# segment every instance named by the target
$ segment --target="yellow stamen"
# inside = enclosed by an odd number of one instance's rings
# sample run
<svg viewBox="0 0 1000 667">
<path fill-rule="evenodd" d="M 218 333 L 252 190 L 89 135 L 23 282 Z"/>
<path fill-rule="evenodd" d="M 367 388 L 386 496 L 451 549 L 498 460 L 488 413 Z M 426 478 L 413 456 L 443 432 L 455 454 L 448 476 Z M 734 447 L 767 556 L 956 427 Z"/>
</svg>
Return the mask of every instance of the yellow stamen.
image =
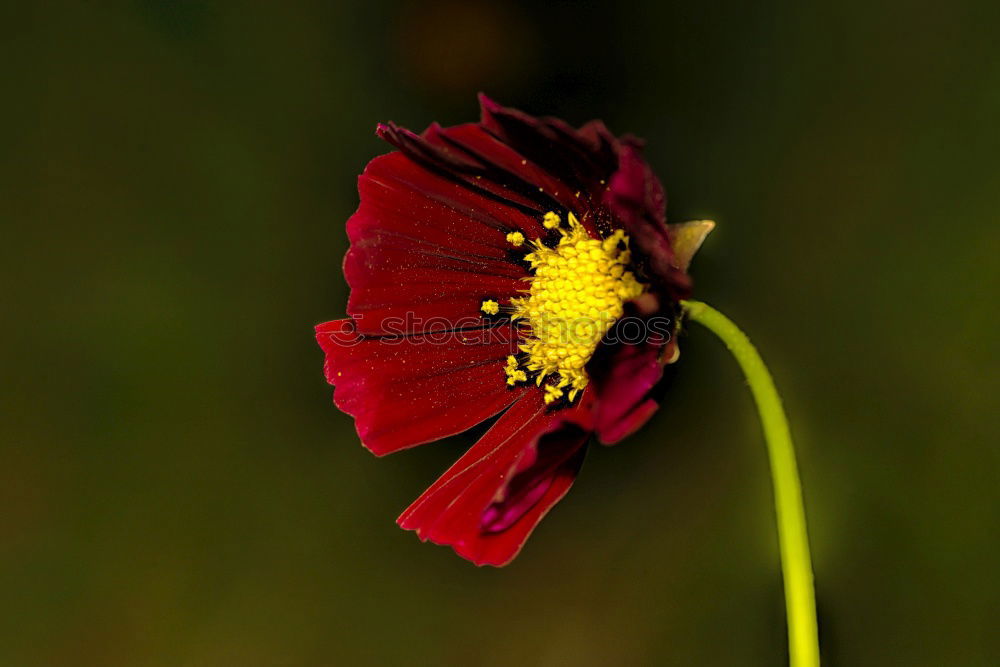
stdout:
<svg viewBox="0 0 1000 667">
<path fill-rule="evenodd" d="M 526 372 L 518 369 L 518 359 L 514 356 L 507 356 L 505 372 L 507 376 L 507 384 L 512 386 L 517 382 L 525 382 L 527 378 Z"/>
<path fill-rule="evenodd" d="M 569 229 L 559 228 L 561 238 L 555 247 L 549 248 L 537 239 L 532 242 L 533 251 L 525 256 L 534 273 L 527 296 L 511 299 L 512 320 L 524 320 L 530 333 L 520 348 L 526 356 L 522 371 L 516 357 L 508 356 L 506 370 L 509 384 L 527 381 L 527 372 L 533 373 L 537 385 L 541 386 L 546 377 L 553 376 L 554 381 L 545 385 L 545 402 L 551 403 L 564 396 L 564 387 L 571 402 L 590 381 L 585 368 L 601 340 L 616 320 L 622 316 L 624 303 L 639 296 L 645 288 L 628 269 L 630 258 L 627 235 L 620 229 L 603 239 L 592 239 L 574 214 L 567 215 Z M 554 212 L 548 212 L 543 219 L 543 226 L 558 228 L 562 219 Z"/>
<path fill-rule="evenodd" d="M 509 372 L 507 376 L 507 384 L 512 386 L 519 382 L 527 382 L 527 377 L 526 372 L 521 370 L 516 370 L 518 371 Z"/>
<path fill-rule="evenodd" d="M 510 243 L 516 247 L 522 246 L 525 240 L 524 236 L 520 231 L 517 231 L 506 234 L 506 240 Z"/>
<path fill-rule="evenodd" d="M 482 312 L 490 315 L 494 315 L 498 314 L 499 310 L 499 306 L 498 302 L 491 300 L 486 300 L 482 302 L 481 308 Z"/>
</svg>

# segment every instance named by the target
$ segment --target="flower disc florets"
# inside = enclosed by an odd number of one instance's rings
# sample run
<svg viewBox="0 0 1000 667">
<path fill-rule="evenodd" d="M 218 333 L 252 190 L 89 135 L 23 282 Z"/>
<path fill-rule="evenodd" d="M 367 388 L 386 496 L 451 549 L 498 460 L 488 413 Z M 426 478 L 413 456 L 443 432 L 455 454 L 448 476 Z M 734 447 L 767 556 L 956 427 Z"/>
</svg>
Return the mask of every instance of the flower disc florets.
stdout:
<svg viewBox="0 0 1000 667">
<path fill-rule="evenodd" d="M 622 315 L 624 303 L 639 296 L 645 288 L 628 269 L 630 258 L 627 235 L 620 229 L 603 239 L 592 238 L 572 213 L 568 217 L 568 228 L 561 226 L 561 219 L 554 211 L 546 214 L 543 223 L 548 229 L 557 229 L 562 237 L 552 249 L 536 239 L 532 244 L 534 250 L 525 256 L 533 272 L 528 296 L 511 299 L 512 321 L 522 320 L 530 330 L 525 343 L 520 346 L 525 359 L 509 358 L 506 370 L 509 384 L 527 380 L 527 371 L 533 373 L 539 386 L 547 378 L 553 378 L 545 387 L 545 402 L 550 403 L 567 395 L 571 402 L 589 381 L 585 367 L 605 334 Z"/>
</svg>

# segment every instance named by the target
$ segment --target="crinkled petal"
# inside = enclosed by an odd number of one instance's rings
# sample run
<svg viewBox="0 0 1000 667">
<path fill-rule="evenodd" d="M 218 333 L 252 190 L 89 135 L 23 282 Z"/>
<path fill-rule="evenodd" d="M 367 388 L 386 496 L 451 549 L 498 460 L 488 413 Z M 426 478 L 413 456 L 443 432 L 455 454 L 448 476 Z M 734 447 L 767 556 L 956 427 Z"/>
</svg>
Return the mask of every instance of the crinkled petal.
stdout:
<svg viewBox="0 0 1000 667">
<path fill-rule="evenodd" d="M 570 488 L 582 462 L 590 424 L 589 403 L 582 400 L 580 406 L 560 411 L 549 411 L 536 390 L 520 398 L 476 444 L 399 517 L 398 524 L 405 529 L 414 530 L 422 540 L 450 546 L 461 556 L 479 565 L 503 566 L 515 557 L 536 525 Z"/>
<path fill-rule="evenodd" d="M 658 384 L 663 375 L 663 365 L 661 361 L 664 346 L 646 342 L 634 345 L 620 344 L 606 351 L 606 357 L 590 367 L 596 398 L 595 421 L 595 433 L 602 444 L 615 444 L 640 428 L 658 408 L 658 404 L 650 395 L 651 390 Z"/>
</svg>

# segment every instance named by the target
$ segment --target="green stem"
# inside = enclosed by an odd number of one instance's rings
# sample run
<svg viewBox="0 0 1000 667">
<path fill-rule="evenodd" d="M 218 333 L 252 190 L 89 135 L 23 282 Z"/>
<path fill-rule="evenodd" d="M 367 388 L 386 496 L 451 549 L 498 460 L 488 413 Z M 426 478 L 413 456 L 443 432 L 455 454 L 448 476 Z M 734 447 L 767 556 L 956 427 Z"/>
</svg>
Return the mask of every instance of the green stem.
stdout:
<svg viewBox="0 0 1000 667">
<path fill-rule="evenodd" d="M 746 335 L 726 316 L 706 304 L 695 301 L 681 301 L 687 317 L 704 325 L 723 341 L 742 369 L 755 400 L 767 445 L 773 482 L 786 605 L 790 662 L 793 667 L 819 667 L 819 652 L 813 578 L 801 489 L 790 431 L 780 398 L 768 369 Z"/>
</svg>

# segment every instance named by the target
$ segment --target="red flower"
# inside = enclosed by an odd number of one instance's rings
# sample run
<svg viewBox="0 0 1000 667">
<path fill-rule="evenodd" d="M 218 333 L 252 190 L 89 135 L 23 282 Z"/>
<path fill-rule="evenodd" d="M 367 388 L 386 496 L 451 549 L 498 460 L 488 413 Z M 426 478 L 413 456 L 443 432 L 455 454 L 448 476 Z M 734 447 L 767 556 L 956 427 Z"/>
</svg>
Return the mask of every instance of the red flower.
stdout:
<svg viewBox="0 0 1000 667">
<path fill-rule="evenodd" d="M 672 337 L 679 301 L 690 293 L 687 263 L 712 223 L 666 226 L 663 187 L 641 155 L 641 142 L 631 137 L 616 138 L 597 120 L 576 129 L 557 119 L 532 117 L 481 97 L 481 122 L 445 128 L 435 124 L 419 135 L 391 123 L 378 126 L 377 133 L 399 150 L 372 160 L 359 179 L 360 207 L 346 224 L 351 246 L 344 260 L 344 272 L 351 289 L 346 318 L 316 326 L 317 338 L 326 355 L 325 372 L 338 407 L 354 417 L 361 442 L 378 456 L 457 434 L 501 414 L 482 438 L 398 518 L 398 524 L 479 564 L 504 565 L 515 556 L 537 523 L 568 490 L 580 468 L 590 436 L 611 445 L 641 427 L 658 407 L 651 393 L 677 352 Z"/>
</svg>

